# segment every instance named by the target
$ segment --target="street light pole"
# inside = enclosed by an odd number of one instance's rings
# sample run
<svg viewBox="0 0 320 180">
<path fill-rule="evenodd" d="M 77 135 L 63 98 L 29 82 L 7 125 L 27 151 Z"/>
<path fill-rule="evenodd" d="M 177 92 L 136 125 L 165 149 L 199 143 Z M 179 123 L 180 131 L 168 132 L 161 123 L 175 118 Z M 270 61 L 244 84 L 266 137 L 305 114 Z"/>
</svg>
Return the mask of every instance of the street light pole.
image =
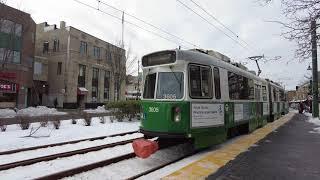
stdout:
<svg viewBox="0 0 320 180">
<path fill-rule="evenodd" d="M 316 23 L 315 19 L 312 19 L 311 22 L 311 36 L 312 54 L 312 74 L 313 80 L 312 84 L 313 102 L 312 113 L 313 117 L 319 117 L 319 112 L 318 95 L 318 76 L 317 57 L 317 43 L 316 39 L 317 37 L 316 32 L 317 26 L 316 28 Z"/>
</svg>

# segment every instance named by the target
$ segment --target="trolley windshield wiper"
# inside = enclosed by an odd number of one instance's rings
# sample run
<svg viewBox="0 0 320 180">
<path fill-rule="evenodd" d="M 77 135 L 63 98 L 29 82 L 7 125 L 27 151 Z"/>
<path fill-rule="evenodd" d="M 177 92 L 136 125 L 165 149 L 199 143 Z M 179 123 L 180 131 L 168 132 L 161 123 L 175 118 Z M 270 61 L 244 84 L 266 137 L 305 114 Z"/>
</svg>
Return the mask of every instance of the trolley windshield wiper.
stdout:
<svg viewBox="0 0 320 180">
<path fill-rule="evenodd" d="M 179 91 L 181 91 L 181 84 L 182 86 L 181 79 L 180 81 L 176 74 L 175 71 L 174 73 L 170 67 L 171 72 L 173 73 L 176 80 L 179 84 L 179 89 L 180 87 Z"/>
</svg>

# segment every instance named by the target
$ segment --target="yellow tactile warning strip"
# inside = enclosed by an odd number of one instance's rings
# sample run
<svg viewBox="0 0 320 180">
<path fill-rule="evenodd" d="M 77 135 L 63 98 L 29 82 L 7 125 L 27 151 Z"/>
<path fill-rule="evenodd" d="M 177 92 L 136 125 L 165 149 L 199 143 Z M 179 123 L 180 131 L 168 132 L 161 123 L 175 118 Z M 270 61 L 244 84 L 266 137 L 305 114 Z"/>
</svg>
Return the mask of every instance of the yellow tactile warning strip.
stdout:
<svg viewBox="0 0 320 180">
<path fill-rule="evenodd" d="M 162 178 L 163 179 L 204 179 L 215 172 L 222 167 L 227 163 L 235 158 L 236 156 L 245 151 L 251 146 L 282 125 L 287 122 L 293 117 L 294 113 L 290 113 L 285 116 L 273 122 L 268 124 L 262 128 L 256 130 L 250 134 L 240 138 L 232 143 L 225 146 L 219 149 L 213 151 L 204 157 L 200 159 L 167 176 Z"/>
</svg>

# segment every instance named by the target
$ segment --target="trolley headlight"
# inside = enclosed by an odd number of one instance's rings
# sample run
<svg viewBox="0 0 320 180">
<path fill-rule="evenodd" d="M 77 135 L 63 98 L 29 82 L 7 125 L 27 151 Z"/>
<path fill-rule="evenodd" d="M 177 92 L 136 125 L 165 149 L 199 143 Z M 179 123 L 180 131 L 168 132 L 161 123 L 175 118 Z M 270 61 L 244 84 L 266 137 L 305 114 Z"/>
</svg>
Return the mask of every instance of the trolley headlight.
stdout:
<svg viewBox="0 0 320 180">
<path fill-rule="evenodd" d="M 180 107 L 175 107 L 174 110 L 174 117 L 173 117 L 175 122 L 179 122 L 181 119 L 181 111 Z"/>
</svg>

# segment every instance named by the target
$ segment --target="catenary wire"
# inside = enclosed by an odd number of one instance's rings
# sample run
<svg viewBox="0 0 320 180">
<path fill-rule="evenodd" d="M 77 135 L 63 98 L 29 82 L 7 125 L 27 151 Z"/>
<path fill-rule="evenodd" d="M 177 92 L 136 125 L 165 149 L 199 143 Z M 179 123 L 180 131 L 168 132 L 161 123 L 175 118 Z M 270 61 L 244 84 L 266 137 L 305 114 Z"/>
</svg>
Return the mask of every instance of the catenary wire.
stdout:
<svg viewBox="0 0 320 180">
<path fill-rule="evenodd" d="M 191 11 L 202 19 L 210 25 L 221 32 L 226 36 L 232 40 L 237 44 L 243 48 L 249 51 L 252 51 L 247 47 L 245 46 L 235 39 L 221 29 L 212 23 L 204 17 L 191 8 L 187 5 L 179 0 L 177 0 L 178 2 L 186 8 Z"/>
<path fill-rule="evenodd" d="M 186 49 L 190 49 L 190 47 L 185 46 L 178 43 L 168 38 L 161 35 L 150 30 L 144 28 L 138 25 L 126 20 L 124 20 L 124 22 L 133 26 L 140 29 L 145 31 L 149 33 L 154 35 L 171 42 L 172 43 L 182 47 Z M 78 3 L 88 7 L 90 8 L 101 12 L 118 20 L 122 21 L 122 18 L 120 18 L 114 15 L 104 11 L 100 10 L 100 9 L 85 3 L 78 0 L 72 0 Z"/>
<path fill-rule="evenodd" d="M 251 45 L 241 38 L 240 38 L 238 34 L 233 31 L 223 23 L 220 20 L 210 13 L 205 9 L 198 3 L 193 0 L 188 0 L 190 1 L 199 8 L 213 19 L 222 26 L 235 36 L 242 42 L 249 47 L 255 51 L 257 51 L 256 49 L 251 46 Z"/>
<path fill-rule="evenodd" d="M 171 33 L 166 30 L 164 30 L 164 29 L 154 25 L 151 23 L 144 20 L 124 11 L 109 4 L 108 4 L 105 2 L 98 0 L 98 2 L 120 12 L 123 12 L 124 14 L 133 18 L 156 29 L 165 33 L 166 34 L 178 39 L 194 47 L 200 48 L 199 46 L 192 43 L 188 41 L 187 41 L 180 37 Z"/>
</svg>

